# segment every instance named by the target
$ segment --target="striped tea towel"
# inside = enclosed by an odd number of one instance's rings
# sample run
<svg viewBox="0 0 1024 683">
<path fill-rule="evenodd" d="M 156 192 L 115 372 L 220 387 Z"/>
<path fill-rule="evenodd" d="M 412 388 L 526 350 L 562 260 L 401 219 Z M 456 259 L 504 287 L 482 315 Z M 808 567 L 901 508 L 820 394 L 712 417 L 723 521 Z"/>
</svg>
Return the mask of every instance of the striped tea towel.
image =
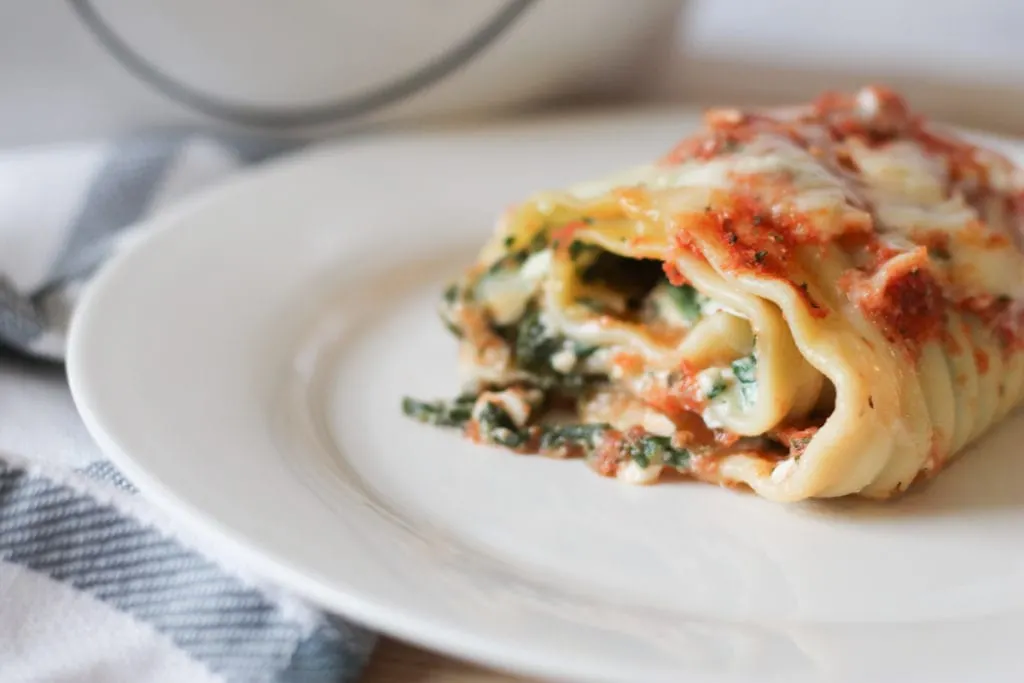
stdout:
<svg viewBox="0 0 1024 683">
<path fill-rule="evenodd" d="M 356 679 L 372 648 L 374 636 L 339 619 L 330 617 L 201 553 L 194 544 L 169 533 L 159 514 L 137 496 L 131 484 L 100 456 L 73 464 L 54 459 L 46 447 L 29 446 L 0 454 L 0 682 L 9 683 L 72 681 L 79 683 L 212 683 L 216 682 L 335 683 Z M 0 347 L 5 365 L 13 362 L 11 355 L 40 357 L 60 363 L 69 316 L 81 286 L 126 236 L 124 228 L 163 206 L 244 166 L 287 150 L 265 140 L 181 133 L 152 133 L 90 143 L 0 152 Z M 26 386 L 22 394 L 5 390 L 7 401 L 40 400 Z M 80 425 L 35 424 L 39 432 L 69 430 Z M 47 363 L 34 362 L 28 372 L 51 373 Z"/>
</svg>

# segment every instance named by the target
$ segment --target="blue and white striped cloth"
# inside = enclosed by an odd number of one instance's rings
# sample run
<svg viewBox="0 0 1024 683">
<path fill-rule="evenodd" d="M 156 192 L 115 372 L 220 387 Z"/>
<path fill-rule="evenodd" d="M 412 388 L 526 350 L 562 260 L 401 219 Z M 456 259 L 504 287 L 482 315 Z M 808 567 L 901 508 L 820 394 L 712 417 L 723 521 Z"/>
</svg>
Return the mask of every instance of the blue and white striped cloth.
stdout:
<svg viewBox="0 0 1024 683">
<path fill-rule="evenodd" d="M 83 283 L 131 232 L 124 229 L 158 209 L 239 169 L 287 150 L 266 140 L 160 132 L 89 143 L 0 152 L 0 682 L 9 683 L 72 681 L 79 683 L 212 683 L 216 682 L 339 683 L 357 678 L 373 646 L 373 635 L 245 575 L 176 534 L 89 442 L 71 406 L 60 369 L 69 315 Z"/>
</svg>

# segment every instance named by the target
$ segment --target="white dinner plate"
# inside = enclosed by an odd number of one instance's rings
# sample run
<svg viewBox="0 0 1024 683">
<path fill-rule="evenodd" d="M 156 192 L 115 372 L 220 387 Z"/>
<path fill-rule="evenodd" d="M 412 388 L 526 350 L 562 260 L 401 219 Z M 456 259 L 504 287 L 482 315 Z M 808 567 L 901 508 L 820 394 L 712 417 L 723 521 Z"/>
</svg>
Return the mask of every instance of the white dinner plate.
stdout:
<svg viewBox="0 0 1024 683">
<path fill-rule="evenodd" d="M 596 476 L 581 463 L 515 455 L 469 444 L 455 434 L 412 422 L 400 413 L 401 396 L 438 397 L 455 393 L 455 345 L 434 313 L 445 281 L 469 262 L 503 207 L 541 188 L 589 178 L 659 155 L 696 124 L 692 112 L 660 112 L 540 120 L 343 142 L 263 168 L 151 222 L 152 232 L 109 265 L 89 290 L 73 324 L 68 368 L 75 399 L 93 436 L 142 491 L 186 528 L 242 559 L 254 572 L 376 629 L 491 666 L 557 679 L 625 682 L 1006 681 L 1024 678 L 1019 640 L 1024 624 L 1024 420 L 1014 416 L 927 487 L 891 504 L 847 501 L 786 506 L 705 484 L 677 483 L 635 488 Z"/>
</svg>

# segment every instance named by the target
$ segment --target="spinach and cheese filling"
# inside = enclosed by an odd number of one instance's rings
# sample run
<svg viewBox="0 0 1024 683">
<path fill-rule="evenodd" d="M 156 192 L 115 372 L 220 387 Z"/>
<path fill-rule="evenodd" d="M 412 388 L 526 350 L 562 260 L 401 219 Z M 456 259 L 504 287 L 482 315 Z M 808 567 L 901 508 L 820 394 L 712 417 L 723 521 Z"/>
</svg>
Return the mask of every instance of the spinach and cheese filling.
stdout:
<svg viewBox="0 0 1024 683">
<path fill-rule="evenodd" d="M 561 224 L 544 224 L 526 239 L 504 236 L 494 256 L 445 289 L 439 313 L 445 325 L 460 340 L 464 393 L 450 402 L 405 400 L 404 410 L 409 416 L 434 425 L 459 428 L 476 441 L 523 452 L 538 452 L 557 457 L 581 456 L 600 473 L 639 483 L 653 481 L 666 469 L 689 473 L 698 459 L 754 443 L 750 438 L 737 439 L 726 432 L 730 418 L 748 413 L 757 405 L 757 340 L 747 320 L 685 282 L 672 284 L 661 260 L 624 257 L 587 240 L 578 228 L 601 230 L 603 222 L 587 216 Z M 786 444 L 766 438 L 755 442 L 783 454 Z M 703 428 L 691 430 L 696 416 Z"/>
<path fill-rule="evenodd" d="M 584 458 L 598 473 L 634 483 L 649 483 L 672 471 L 717 484 L 749 487 L 760 495 L 780 502 L 845 495 L 887 498 L 936 473 L 1024 399 L 1024 184 L 1024 171 L 992 150 L 980 148 L 932 126 L 891 91 L 867 87 L 856 94 L 828 94 L 810 104 L 773 111 L 710 110 L 703 128 L 656 161 L 602 180 L 536 194 L 505 212 L 473 265 L 443 293 L 440 318 L 457 340 L 462 395 L 450 401 L 405 400 L 405 413 L 425 423 L 461 430 L 471 440 L 520 452 Z"/>
</svg>

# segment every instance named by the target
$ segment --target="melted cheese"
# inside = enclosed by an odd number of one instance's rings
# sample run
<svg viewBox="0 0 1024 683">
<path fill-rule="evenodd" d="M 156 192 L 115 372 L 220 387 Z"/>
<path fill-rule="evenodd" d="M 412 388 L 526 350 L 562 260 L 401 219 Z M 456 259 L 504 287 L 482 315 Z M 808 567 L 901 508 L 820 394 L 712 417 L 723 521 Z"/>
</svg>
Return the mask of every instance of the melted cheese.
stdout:
<svg viewBox="0 0 1024 683">
<path fill-rule="evenodd" d="M 937 241 L 948 251 L 950 263 L 944 266 L 950 282 L 967 295 L 1018 296 L 1024 276 L 1024 257 L 1006 236 L 1015 226 L 1006 224 L 1006 216 L 986 215 L 967 202 L 963 192 L 947 192 L 950 181 L 949 168 L 942 158 L 929 153 L 918 144 L 904 140 L 874 147 L 857 140 L 850 140 L 849 149 L 864 181 L 866 194 L 872 204 L 882 230 L 893 230 L 912 242 L 929 246 Z M 1010 179 L 1004 172 L 994 178 L 1005 184 Z M 1001 165 L 991 159 L 992 170 L 1001 169 Z M 984 213 L 994 214 L 994 208 Z"/>
</svg>

